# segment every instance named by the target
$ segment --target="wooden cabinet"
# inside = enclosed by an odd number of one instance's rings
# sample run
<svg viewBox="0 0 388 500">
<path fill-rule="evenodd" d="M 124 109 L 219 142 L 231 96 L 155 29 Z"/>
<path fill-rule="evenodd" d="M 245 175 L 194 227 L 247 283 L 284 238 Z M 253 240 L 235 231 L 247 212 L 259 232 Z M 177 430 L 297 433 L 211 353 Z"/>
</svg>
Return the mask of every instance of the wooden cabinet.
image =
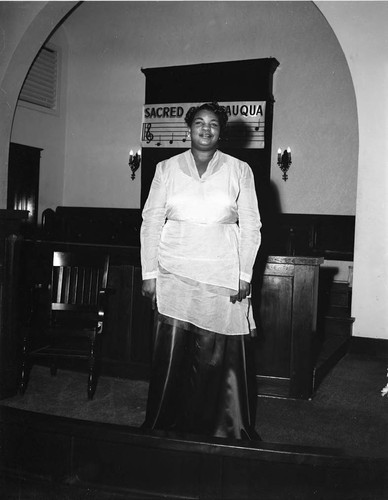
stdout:
<svg viewBox="0 0 388 500">
<path fill-rule="evenodd" d="M 290 257 L 275 257 L 269 256 L 262 274 L 256 277 L 258 282 L 254 283 L 253 294 L 254 307 L 258 329 L 255 352 L 258 394 L 307 399 L 311 396 L 313 387 L 313 374 L 315 358 L 315 351 L 314 347 L 316 338 L 319 268 L 324 258 Z"/>
</svg>

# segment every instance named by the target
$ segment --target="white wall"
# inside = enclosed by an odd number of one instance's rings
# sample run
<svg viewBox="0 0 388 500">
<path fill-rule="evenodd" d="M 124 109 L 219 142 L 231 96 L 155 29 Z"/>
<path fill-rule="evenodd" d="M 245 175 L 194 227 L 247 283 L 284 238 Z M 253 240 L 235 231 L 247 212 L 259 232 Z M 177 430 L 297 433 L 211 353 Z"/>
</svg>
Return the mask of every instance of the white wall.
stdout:
<svg viewBox="0 0 388 500">
<path fill-rule="evenodd" d="M 67 104 L 67 62 L 68 54 L 66 37 L 62 28 L 59 28 L 49 42 L 58 49 L 60 58 L 60 73 L 59 82 L 58 109 L 54 112 L 41 110 L 36 106 L 27 106 L 20 102 L 16 109 L 12 133 L 10 141 L 36 147 L 42 148 L 40 166 L 39 207 L 38 221 L 42 211 L 48 207 L 55 207 L 63 204 L 63 199 L 65 164 L 66 128 Z"/>
<path fill-rule="evenodd" d="M 68 111 L 64 205 L 138 207 L 140 202 L 140 175 L 131 182 L 127 162 L 129 149 L 138 148 L 145 80 L 140 68 L 257 58 L 275 57 L 281 63 L 275 74 L 274 93 L 276 98 L 273 137 L 273 163 L 272 178 L 279 190 L 283 211 L 301 213 L 355 214 L 357 155 L 358 141 L 356 110 L 351 78 L 343 53 L 331 29 L 313 2 L 84 2 L 64 24 L 69 43 Z M 275 164 L 276 150 L 288 146 L 293 149 L 293 164 L 286 184 L 281 178 L 281 172 Z"/>
<path fill-rule="evenodd" d="M 53 29 L 75 4 L 75 2 L 21 2 L 0 2 L 0 31 L 1 35 L 0 48 L 0 176 L 0 207 L 5 208 L 7 204 L 8 156 L 14 114 L 18 96 L 28 69 L 40 48 Z"/>
<path fill-rule="evenodd" d="M 358 336 L 388 339 L 388 208 L 387 202 L 388 184 L 388 94 L 388 33 L 387 28 L 388 4 L 384 2 L 349 2 L 317 2 L 318 5 L 338 34 L 340 42 L 346 52 L 352 74 L 356 92 L 360 127 L 359 132 L 360 137 L 356 221 L 356 235 L 354 268 L 352 313 L 356 320 L 354 326 L 354 335 Z"/>
</svg>

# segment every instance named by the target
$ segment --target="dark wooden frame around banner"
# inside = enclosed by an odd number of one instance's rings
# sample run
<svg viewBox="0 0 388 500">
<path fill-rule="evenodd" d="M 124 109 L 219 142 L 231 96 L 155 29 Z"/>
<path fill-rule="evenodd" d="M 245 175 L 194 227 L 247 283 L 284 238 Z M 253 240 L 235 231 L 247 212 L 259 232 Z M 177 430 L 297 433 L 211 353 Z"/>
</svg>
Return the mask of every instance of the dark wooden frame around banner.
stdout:
<svg viewBox="0 0 388 500">
<path fill-rule="evenodd" d="M 183 103 L 187 102 L 236 101 L 266 101 L 265 130 L 265 147 L 260 149 L 228 148 L 227 143 L 221 146 L 222 150 L 248 163 L 254 172 L 257 192 L 260 203 L 263 220 L 266 216 L 267 196 L 270 178 L 272 129 L 273 109 L 274 98 L 272 94 L 273 74 L 279 63 L 275 58 L 260 59 L 200 64 L 169 67 L 142 69 L 146 77 L 145 104 Z M 181 152 L 186 149 L 168 148 L 143 148 L 141 176 L 141 206 L 143 207 L 147 197 L 157 163 Z"/>
</svg>

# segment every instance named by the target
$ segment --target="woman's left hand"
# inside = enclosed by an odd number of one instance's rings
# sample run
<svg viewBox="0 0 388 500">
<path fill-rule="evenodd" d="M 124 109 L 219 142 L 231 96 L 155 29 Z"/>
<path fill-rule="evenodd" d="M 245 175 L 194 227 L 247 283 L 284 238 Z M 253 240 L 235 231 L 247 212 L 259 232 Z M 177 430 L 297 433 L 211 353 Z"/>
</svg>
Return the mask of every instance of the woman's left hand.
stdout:
<svg viewBox="0 0 388 500">
<path fill-rule="evenodd" d="M 240 279 L 239 282 L 239 290 L 238 294 L 230 296 L 230 300 L 233 304 L 237 301 L 241 302 L 244 299 L 250 294 L 250 283 Z"/>
</svg>

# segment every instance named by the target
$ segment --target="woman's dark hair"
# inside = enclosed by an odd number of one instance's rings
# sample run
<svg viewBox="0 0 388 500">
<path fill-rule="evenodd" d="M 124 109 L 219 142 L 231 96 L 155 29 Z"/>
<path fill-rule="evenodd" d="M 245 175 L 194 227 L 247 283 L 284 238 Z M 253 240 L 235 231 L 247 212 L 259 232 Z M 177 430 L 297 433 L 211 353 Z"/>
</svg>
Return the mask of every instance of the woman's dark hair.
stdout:
<svg viewBox="0 0 388 500">
<path fill-rule="evenodd" d="M 207 110 L 213 112 L 217 117 L 219 121 L 220 125 L 221 131 L 225 129 L 228 119 L 228 115 L 224 106 L 220 106 L 217 102 L 213 102 L 209 103 L 205 103 L 199 106 L 195 107 L 191 107 L 188 111 L 185 117 L 185 122 L 190 128 L 196 115 L 200 110 Z"/>
</svg>

